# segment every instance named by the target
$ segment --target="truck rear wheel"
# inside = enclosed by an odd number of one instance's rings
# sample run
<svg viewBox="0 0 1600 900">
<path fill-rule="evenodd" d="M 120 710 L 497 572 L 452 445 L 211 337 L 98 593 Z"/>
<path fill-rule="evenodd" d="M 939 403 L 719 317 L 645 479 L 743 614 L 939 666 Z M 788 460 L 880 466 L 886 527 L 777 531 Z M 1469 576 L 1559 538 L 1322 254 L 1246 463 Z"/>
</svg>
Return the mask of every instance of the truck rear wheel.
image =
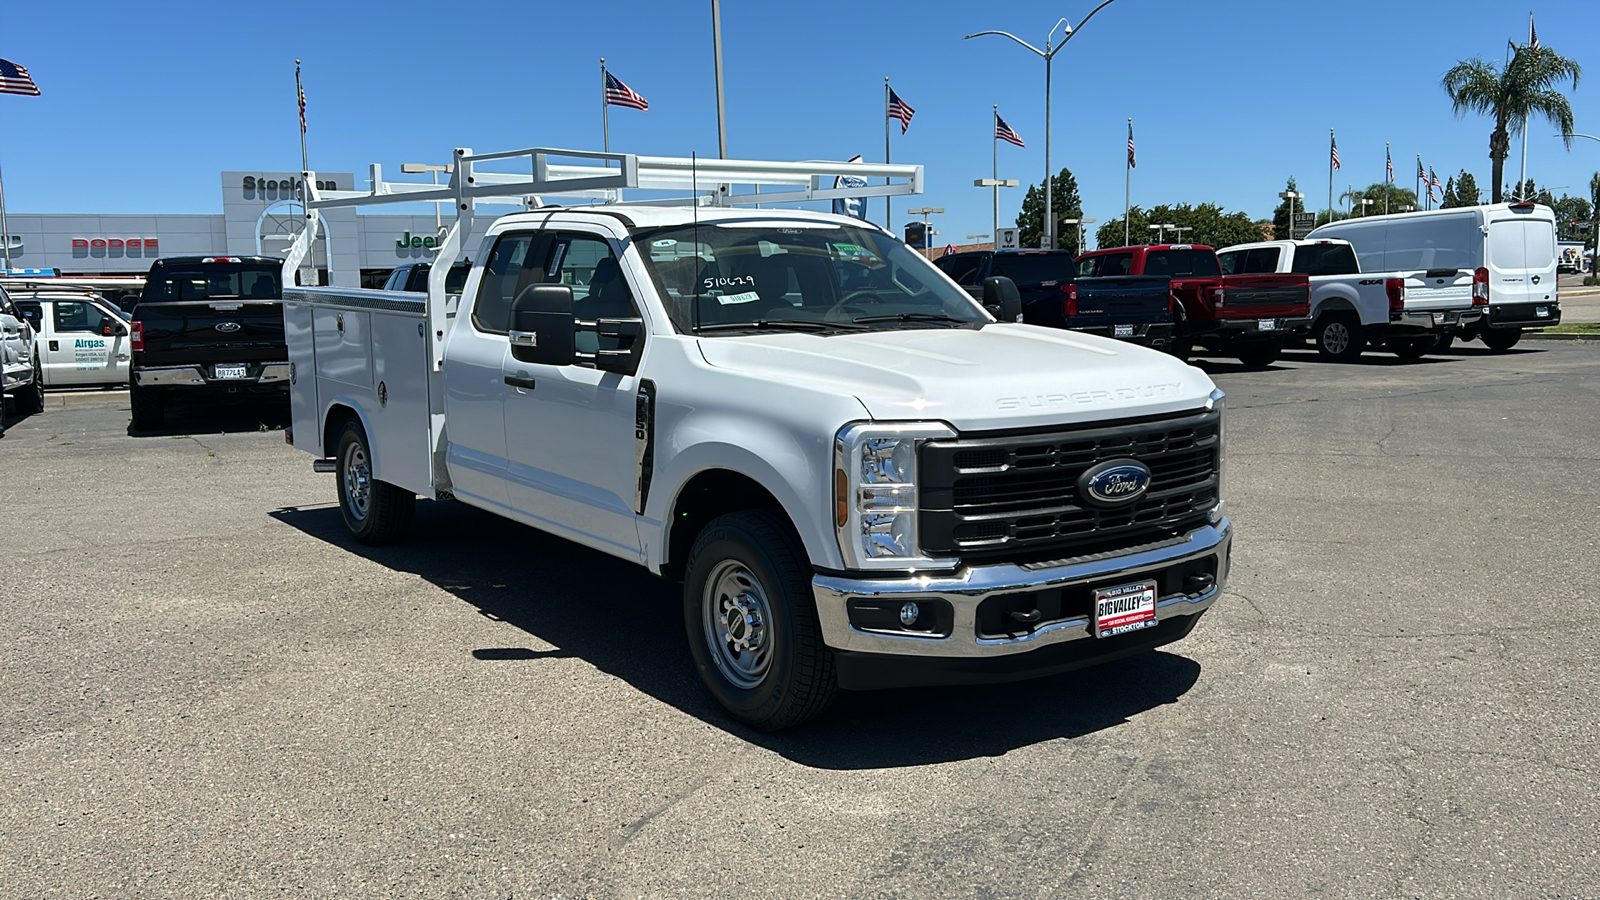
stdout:
<svg viewBox="0 0 1600 900">
<path fill-rule="evenodd" d="M 1319 320 L 1314 330 L 1314 336 L 1319 354 L 1325 359 L 1338 362 L 1353 362 L 1359 359 L 1366 344 L 1366 339 L 1359 321 L 1352 315 L 1341 313 L 1330 313 Z"/>
<path fill-rule="evenodd" d="M 1522 333 L 1520 328 L 1490 329 L 1485 328 L 1482 332 L 1482 340 L 1489 349 L 1497 352 L 1508 350 L 1519 342 Z"/>
<path fill-rule="evenodd" d="M 45 403 L 44 390 L 41 367 L 35 352 L 32 370 L 32 383 L 16 394 L 16 401 L 19 414 L 26 416 L 43 412 Z"/>
<path fill-rule="evenodd" d="M 374 546 L 392 543 L 404 536 L 413 518 L 416 498 L 414 494 L 372 477 L 372 459 L 366 434 L 358 421 L 348 421 L 338 443 L 336 472 L 341 513 L 347 527 L 358 542 Z"/>
<path fill-rule="evenodd" d="M 1283 346 L 1282 341 L 1260 341 L 1239 346 L 1236 355 L 1242 364 L 1249 367 L 1260 368 L 1268 366 L 1280 357 Z"/>
<path fill-rule="evenodd" d="M 709 523 L 696 539 L 688 561 L 684 598 L 685 627 L 698 675 L 719 704 L 736 719 L 758 729 L 771 731 L 791 727 L 822 713 L 838 690 L 832 653 L 823 643 L 805 557 L 786 522 L 771 512 L 752 510 L 723 515 Z"/>
<path fill-rule="evenodd" d="M 164 422 L 164 410 L 165 402 L 164 389 L 159 387 L 142 387 L 136 383 L 130 385 L 130 404 L 133 428 L 140 431 L 149 431 L 161 428 Z"/>
</svg>

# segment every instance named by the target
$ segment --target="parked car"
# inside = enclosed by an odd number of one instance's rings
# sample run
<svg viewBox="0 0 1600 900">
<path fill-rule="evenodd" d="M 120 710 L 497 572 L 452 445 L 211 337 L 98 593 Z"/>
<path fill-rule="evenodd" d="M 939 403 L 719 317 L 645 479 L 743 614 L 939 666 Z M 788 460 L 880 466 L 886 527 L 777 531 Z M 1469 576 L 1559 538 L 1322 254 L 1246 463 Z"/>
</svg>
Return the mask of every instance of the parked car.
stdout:
<svg viewBox="0 0 1600 900">
<path fill-rule="evenodd" d="M 264 393 L 287 398 L 290 370 L 284 336 L 280 273 L 281 260 L 262 257 L 174 257 L 153 262 L 131 324 L 130 403 L 134 427 L 145 431 L 162 426 L 168 392 L 179 392 L 226 402 Z"/>
<path fill-rule="evenodd" d="M 1385 348 L 1404 358 L 1416 358 L 1437 347 L 1447 346 L 1464 321 L 1473 322 L 1480 313 L 1468 298 L 1446 299 L 1406 293 L 1406 278 L 1400 273 L 1362 273 L 1355 251 L 1348 241 L 1322 238 L 1291 241 L 1275 241 L 1236 245 L 1217 252 L 1225 274 L 1297 273 L 1309 276 L 1311 294 L 1311 337 L 1322 357 L 1340 361 L 1355 361 L 1368 345 Z"/>
<path fill-rule="evenodd" d="M 1167 278 L 1130 276 L 1114 277 L 1081 277 L 1076 271 L 1073 256 L 1067 251 L 1044 250 L 972 251 L 937 258 L 934 263 L 975 298 L 981 298 L 988 277 L 1006 277 L 1015 282 L 1023 303 L 1023 322 L 1090 333 L 1163 349 L 1171 342 L 1173 329 L 1172 302 Z"/>
<path fill-rule="evenodd" d="M 1363 270 L 1400 273 L 1405 277 L 1408 310 L 1414 299 L 1424 303 L 1469 300 L 1484 312 L 1469 323 L 1464 317 L 1457 335 L 1462 341 L 1480 338 L 1492 350 L 1505 351 L 1517 343 L 1524 328 L 1557 325 L 1561 319 L 1557 279 L 1555 214 L 1549 207 L 1523 201 L 1359 218 L 1332 223 L 1311 231 L 1309 238 L 1339 238 L 1352 243 Z"/>
<path fill-rule="evenodd" d="M 0 288 L 0 423 L 4 419 L 3 400 L 6 395 L 12 397 L 17 412 L 22 415 L 31 415 L 42 411 L 44 406 L 44 385 L 34 329 L 4 290 Z"/>
<path fill-rule="evenodd" d="M 36 331 L 44 386 L 48 388 L 94 385 L 127 385 L 129 380 L 130 326 L 119 309 L 93 291 L 73 290 L 69 287 L 29 287 L 14 292 L 14 304 Z"/>
<path fill-rule="evenodd" d="M 425 293 L 428 289 L 428 278 L 433 264 L 427 262 L 415 262 L 401 265 L 392 270 L 382 289 L 390 291 L 413 292 Z M 470 261 L 452 265 L 447 277 L 446 294 L 457 294 L 461 292 L 471 268 Z"/>
<path fill-rule="evenodd" d="M 1308 277 L 1298 274 L 1223 275 L 1214 249 L 1207 245 L 1173 244 L 1113 248 L 1089 252 L 1078 257 L 1078 275 L 1113 276 L 1139 275 L 1168 277 L 1175 304 L 1175 336 L 1169 352 L 1186 359 L 1196 345 L 1219 355 L 1234 356 L 1247 366 L 1265 366 L 1276 360 L 1289 338 L 1310 328 Z"/>
</svg>

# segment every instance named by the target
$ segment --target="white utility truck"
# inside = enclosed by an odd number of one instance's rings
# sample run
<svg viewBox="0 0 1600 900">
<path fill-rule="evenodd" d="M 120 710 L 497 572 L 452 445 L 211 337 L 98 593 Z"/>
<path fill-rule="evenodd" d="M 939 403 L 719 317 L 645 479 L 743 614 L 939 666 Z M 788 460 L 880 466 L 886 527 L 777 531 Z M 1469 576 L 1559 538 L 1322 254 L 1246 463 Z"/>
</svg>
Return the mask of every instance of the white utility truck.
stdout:
<svg viewBox="0 0 1600 900">
<path fill-rule="evenodd" d="M 1231 526 L 1223 511 L 1223 397 L 1206 375 L 1165 354 L 1114 340 L 1017 323 L 1019 296 L 1007 278 L 988 279 L 981 303 L 881 227 L 854 218 L 760 205 L 921 192 L 921 166 L 702 160 L 535 149 L 482 155 L 458 149 L 449 186 L 385 182 L 374 165 L 371 192 L 310 191 L 306 226 L 283 264 L 286 335 L 291 366 L 292 444 L 313 454 L 317 470 L 335 473 L 343 520 L 360 542 L 395 541 L 409 526 L 416 497 L 457 500 L 585 545 L 683 583 L 683 611 L 693 657 L 705 686 L 734 717 L 764 730 L 791 726 L 823 710 L 837 689 L 1007 681 L 1073 669 L 1182 639 L 1219 595 L 1228 574 Z M 290 286 L 316 228 L 319 208 L 440 200 L 457 211 L 430 272 L 428 294 Z M 509 200 L 525 209 L 494 220 L 477 246 L 465 247 L 479 203 Z M 445 293 L 451 262 L 473 260 L 460 295 Z M 616 202 L 635 188 L 682 196 Z M 835 190 L 838 176 L 889 182 Z M 593 205 L 546 206 L 558 196 Z"/>
<path fill-rule="evenodd" d="M 1481 314 L 1470 318 L 1463 314 L 1459 333 L 1440 337 L 1441 350 L 1454 335 L 1465 341 L 1480 337 L 1490 350 L 1507 351 L 1519 341 L 1522 330 L 1560 324 L 1556 250 L 1556 223 L 1552 208 L 1529 202 L 1514 202 L 1355 218 L 1324 225 L 1311 232 L 1310 239 L 1335 238 L 1351 242 L 1365 271 L 1401 273 L 1406 279 L 1406 304 L 1471 301 Z"/>
<path fill-rule="evenodd" d="M 1265 241 L 1227 247 L 1216 252 L 1225 274 L 1297 273 L 1309 276 L 1311 296 L 1312 339 L 1322 357 L 1343 362 L 1355 361 L 1368 345 L 1386 348 L 1402 358 L 1419 358 L 1432 349 L 1448 347 L 1456 333 L 1482 316 L 1482 306 L 1472 296 L 1449 294 L 1441 296 L 1420 288 L 1408 295 L 1405 272 L 1364 272 L 1349 241 L 1325 238 L 1286 241 Z"/>
</svg>

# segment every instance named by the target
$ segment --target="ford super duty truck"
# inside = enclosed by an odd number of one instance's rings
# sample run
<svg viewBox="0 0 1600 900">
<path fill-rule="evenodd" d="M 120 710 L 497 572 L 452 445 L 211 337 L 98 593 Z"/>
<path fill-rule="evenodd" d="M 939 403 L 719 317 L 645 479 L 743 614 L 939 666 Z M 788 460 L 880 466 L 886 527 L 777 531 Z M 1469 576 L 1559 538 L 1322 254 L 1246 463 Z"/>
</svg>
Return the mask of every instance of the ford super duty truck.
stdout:
<svg viewBox="0 0 1600 900">
<path fill-rule="evenodd" d="M 1158 276 L 1168 277 L 1175 306 L 1175 337 L 1168 351 L 1185 360 L 1196 345 L 1216 354 L 1235 357 L 1248 366 L 1266 366 L 1276 360 L 1286 343 L 1309 326 L 1309 286 L 1306 276 L 1296 274 L 1224 275 L 1213 248 L 1203 245 L 1174 244 L 1115 248 L 1093 251 L 1077 257 L 1079 277 Z"/>
<path fill-rule="evenodd" d="M 335 477 L 338 508 L 356 540 L 378 544 L 405 536 L 417 498 L 457 500 L 579 543 L 682 584 L 682 612 L 694 662 L 707 689 L 733 717 L 763 730 L 791 726 L 821 712 L 837 690 L 1018 680 L 1122 657 L 1183 638 L 1218 597 L 1228 575 L 1232 529 L 1224 507 L 1223 396 L 1205 374 L 1165 354 L 1109 339 L 1016 323 L 1021 301 L 1009 278 L 989 278 L 979 302 L 887 231 L 859 220 L 806 210 L 738 209 L 739 204 L 829 199 L 836 176 L 904 181 L 845 192 L 920 190 L 922 167 L 884 164 L 766 163 L 536 150 L 478 156 L 457 150 L 451 185 L 411 196 L 450 202 L 459 211 L 438 258 L 475 260 L 459 297 L 445 293 L 446 265 L 432 267 L 428 294 L 291 286 L 284 293 L 293 421 L 287 439 Z M 621 203 L 541 209 L 552 194 L 706 185 L 677 206 Z M 475 206 L 496 194 L 522 194 L 529 209 L 495 219 L 477 247 L 463 247 Z M 388 201 L 399 191 L 374 168 L 373 193 L 311 193 L 310 209 Z M 287 280 L 316 230 L 314 219 L 283 265 Z M 509 160 L 525 174 L 490 180 L 484 162 Z M 727 182 L 762 184 L 755 200 L 728 191 Z"/>
<path fill-rule="evenodd" d="M 1474 322 L 1483 312 L 1471 296 L 1439 296 L 1420 288 L 1408 292 L 1405 273 L 1363 273 L 1353 246 L 1346 240 L 1315 238 L 1290 241 L 1274 241 L 1235 245 L 1216 252 L 1226 275 L 1299 273 L 1309 277 L 1311 293 L 1311 338 L 1322 357 L 1343 362 L 1355 361 L 1368 345 L 1390 350 L 1402 358 L 1417 359 L 1431 350 L 1448 348 L 1461 327 Z"/>
</svg>

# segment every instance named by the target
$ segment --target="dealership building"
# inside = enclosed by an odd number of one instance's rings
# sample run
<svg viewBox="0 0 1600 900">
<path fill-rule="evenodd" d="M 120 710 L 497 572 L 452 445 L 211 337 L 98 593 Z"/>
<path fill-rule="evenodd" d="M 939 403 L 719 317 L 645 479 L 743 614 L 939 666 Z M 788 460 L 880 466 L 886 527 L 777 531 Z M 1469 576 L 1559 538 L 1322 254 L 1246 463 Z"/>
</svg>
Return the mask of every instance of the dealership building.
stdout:
<svg viewBox="0 0 1600 900">
<path fill-rule="evenodd" d="M 181 256 L 283 256 L 303 225 L 299 207 L 300 177 L 297 173 L 221 172 L 222 214 L 139 215 L 135 214 L 8 214 L 11 268 L 58 269 L 64 275 L 144 275 L 155 258 Z M 403 263 L 433 260 L 434 250 L 421 244 L 437 235 L 435 215 L 375 215 L 342 208 L 323 211 L 313 255 L 321 283 L 344 286 L 379 286 L 390 270 Z M 352 173 L 317 173 L 319 190 L 356 190 Z M 475 218 L 475 233 L 465 246 L 474 248 L 494 216 Z"/>
</svg>

